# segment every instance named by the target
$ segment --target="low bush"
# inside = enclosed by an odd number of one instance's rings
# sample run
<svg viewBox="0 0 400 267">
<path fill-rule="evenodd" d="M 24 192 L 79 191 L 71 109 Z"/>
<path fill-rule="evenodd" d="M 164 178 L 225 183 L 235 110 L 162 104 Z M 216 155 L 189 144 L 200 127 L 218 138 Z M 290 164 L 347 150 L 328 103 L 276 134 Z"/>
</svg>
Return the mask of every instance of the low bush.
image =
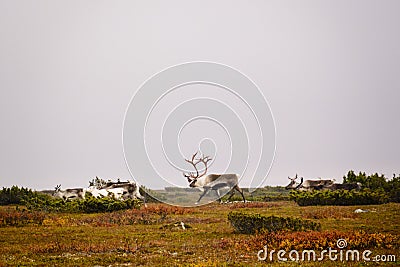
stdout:
<svg viewBox="0 0 400 267">
<path fill-rule="evenodd" d="M 33 210 L 51 212 L 70 212 L 75 213 L 77 212 L 86 213 L 109 212 L 127 209 L 138 208 L 140 205 L 140 201 L 132 199 L 124 200 L 116 200 L 112 198 L 105 197 L 99 198 L 94 197 L 87 194 L 85 199 L 71 201 L 69 202 L 65 202 L 61 199 L 56 199 L 49 196 L 43 196 L 39 197 L 31 198 L 25 201 L 25 205 L 29 210 Z"/>
<path fill-rule="evenodd" d="M 316 230 L 320 230 L 320 224 L 309 220 L 305 220 L 297 218 L 272 216 L 266 216 L 258 214 L 249 214 L 238 212 L 230 212 L 228 215 L 228 220 L 231 224 L 237 233 L 251 234 L 264 231 L 271 232 L 286 230 L 295 231 Z"/>
<path fill-rule="evenodd" d="M 396 176 L 394 173 L 391 179 L 385 177 L 383 174 L 379 175 L 378 173 L 368 175 L 364 172 L 359 172 L 359 174 L 355 174 L 352 170 L 347 173 L 347 175 L 343 177 L 343 183 L 356 183 L 358 182 L 362 184 L 362 188 L 373 190 L 383 190 L 388 195 L 389 201 L 394 202 L 400 202 L 400 175 Z"/>
<path fill-rule="evenodd" d="M 267 245 L 269 249 L 273 249 L 277 250 L 282 249 L 287 251 L 294 250 L 301 250 L 308 249 L 321 250 L 330 248 L 337 249 L 337 240 L 341 239 L 345 239 L 347 243 L 346 249 L 367 249 L 375 248 L 394 249 L 399 247 L 400 241 L 398 236 L 388 233 L 367 233 L 363 231 L 348 231 L 348 232 L 333 230 L 327 231 L 289 232 L 290 231 L 269 232 L 261 233 L 244 238 L 238 239 L 226 239 L 222 240 L 220 246 L 225 248 L 228 247 L 233 247 L 236 249 L 241 249 L 245 248 L 250 251 L 258 250 Z"/>
<path fill-rule="evenodd" d="M 12 186 L 11 188 L 7 188 L 3 187 L 4 188 L 0 190 L 0 205 L 21 204 L 28 199 L 42 195 L 39 193 L 35 192 L 30 189 L 22 187 L 20 188 L 16 186 Z"/>
<path fill-rule="evenodd" d="M 30 224 L 41 225 L 46 217 L 45 213 L 36 211 L 18 210 L 0 210 L 0 227 L 9 226 L 22 226 Z"/>
<path fill-rule="evenodd" d="M 340 205 L 344 206 L 349 205 L 362 205 L 381 204 L 389 202 L 389 196 L 382 190 L 373 190 L 365 189 L 367 190 L 360 191 L 350 190 L 352 191 L 344 190 L 340 190 L 332 191 L 328 190 L 312 191 L 294 191 L 294 190 L 290 192 L 290 198 L 295 201 L 298 205 L 302 206 L 321 205 Z"/>
</svg>

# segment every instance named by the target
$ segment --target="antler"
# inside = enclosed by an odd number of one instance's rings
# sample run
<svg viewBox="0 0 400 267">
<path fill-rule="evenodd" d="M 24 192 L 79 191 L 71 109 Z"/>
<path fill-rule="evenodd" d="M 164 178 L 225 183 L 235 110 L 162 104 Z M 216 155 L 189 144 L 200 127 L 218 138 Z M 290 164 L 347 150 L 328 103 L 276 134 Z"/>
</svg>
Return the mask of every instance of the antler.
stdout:
<svg viewBox="0 0 400 267">
<path fill-rule="evenodd" d="M 199 178 L 203 176 L 207 173 L 208 169 L 208 162 L 212 160 L 209 156 L 204 156 L 203 154 L 201 158 L 196 159 L 198 152 L 196 152 L 196 153 L 192 155 L 191 160 L 187 159 L 184 160 L 189 163 L 193 166 L 196 171 L 196 172 L 195 176 L 192 172 L 189 173 L 191 178 L 195 179 Z M 199 170 L 198 170 L 197 166 L 199 163 L 203 163 L 205 167 L 205 169 L 203 173 L 201 174 L 199 174 Z"/>
<path fill-rule="evenodd" d="M 204 156 L 203 154 L 203 157 L 199 159 L 201 163 L 202 162 L 204 164 L 205 168 L 204 172 L 197 178 L 204 176 L 207 173 L 208 169 L 208 162 L 212 160 L 209 156 Z"/>
<path fill-rule="evenodd" d="M 199 174 L 198 170 L 196 166 L 199 162 L 198 160 L 196 163 L 194 162 L 195 158 L 198 153 L 197 151 L 194 155 L 193 153 L 191 160 L 187 159 L 184 160 L 189 163 L 195 168 L 196 172 L 196 176 L 194 177 L 192 173 L 190 171 L 189 175 L 190 173 L 190 177 L 195 178 L 197 178 L 199 175 Z"/>
<path fill-rule="evenodd" d="M 288 175 L 288 178 L 289 180 L 294 181 L 297 179 L 298 179 L 298 175 L 297 172 L 294 178 L 290 178 Z"/>
</svg>

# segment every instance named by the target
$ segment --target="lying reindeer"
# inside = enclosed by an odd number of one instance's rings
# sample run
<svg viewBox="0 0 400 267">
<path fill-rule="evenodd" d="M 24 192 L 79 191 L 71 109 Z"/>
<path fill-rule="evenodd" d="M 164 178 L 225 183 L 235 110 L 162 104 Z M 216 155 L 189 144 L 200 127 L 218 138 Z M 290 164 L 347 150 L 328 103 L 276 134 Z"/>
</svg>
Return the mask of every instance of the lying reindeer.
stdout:
<svg viewBox="0 0 400 267">
<path fill-rule="evenodd" d="M 191 160 L 184 159 L 194 167 L 195 173 L 190 172 L 188 173 L 183 173 L 184 177 L 186 177 L 189 183 L 189 187 L 197 187 L 204 190 L 195 204 L 198 204 L 203 197 L 211 190 L 215 190 L 219 198 L 220 203 L 221 201 L 221 196 L 219 190 L 220 189 L 228 187 L 230 190 L 230 195 L 228 198 L 228 202 L 234 194 L 234 189 L 238 191 L 241 195 L 243 199 L 243 202 L 246 202 L 242 189 L 238 186 L 238 182 L 239 178 L 237 174 L 212 174 L 206 175 L 208 168 L 208 163 L 212 159 L 208 156 L 204 156 L 204 155 L 200 158 L 196 159 L 197 152 L 192 156 Z M 204 172 L 200 175 L 197 166 L 199 163 L 203 163 L 205 167 Z"/>
</svg>

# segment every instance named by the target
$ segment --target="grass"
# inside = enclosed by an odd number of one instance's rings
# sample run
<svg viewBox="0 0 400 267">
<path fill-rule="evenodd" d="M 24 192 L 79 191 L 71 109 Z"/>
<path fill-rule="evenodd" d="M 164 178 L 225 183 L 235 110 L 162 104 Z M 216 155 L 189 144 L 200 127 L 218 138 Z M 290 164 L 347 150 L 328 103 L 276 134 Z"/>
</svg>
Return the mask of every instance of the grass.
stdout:
<svg viewBox="0 0 400 267">
<path fill-rule="evenodd" d="M 180 206 L 192 206 L 198 199 L 201 193 L 198 188 L 188 188 L 168 187 L 161 190 L 151 190 L 151 195 L 156 197 L 159 200 L 166 202 L 170 201 L 170 202 Z M 267 187 L 253 189 L 251 190 L 248 188 L 242 188 L 246 200 L 255 201 L 276 201 L 289 200 L 289 191 L 283 187 L 277 186 L 278 187 L 265 186 Z M 211 191 L 202 198 L 201 204 L 205 204 L 210 203 L 216 200 L 217 198 L 215 191 Z M 220 192 L 223 196 L 221 200 L 226 201 L 229 195 L 227 189 L 221 189 Z M 235 192 L 235 194 L 231 199 L 231 201 L 242 201 L 242 198 L 238 192 Z"/>
<path fill-rule="evenodd" d="M 264 266 L 271 263 L 257 261 L 257 251 L 262 249 L 261 243 L 257 243 L 263 236 L 235 234 L 227 219 L 228 213 L 233 210 L 245 212 L 288 217 L 289 216 L 310 219 L 321 223 L 322 229 L 321 235 L 348 233 L 361 230 L 370 237 L 383 235 L 398 240 L 389 246 L 369 248 L 375 253 L 396 254 L 397 263 L 382 263 L 382 266 L 400 265 L 399 259 L 400 215 L 400 204 L 391 203 L 380 205 L 336 207 L 332 206 L 300 207 L 293 202 L 280 201 L 278 202 L 259 202 L 224 204 L 215 203 L 195 208 L 179 208 L 161 204 L 148 204 L 147 208 L 109 213 L 87 214 L 47 213 L 41 224 L 25 223 L 20 225 L 0 227 L 0 266 L 30 266 L 34 265 L 49 266 L 110 266 L 180 266 Z M 358 262 L 354 263 L 325 261 L 325 266 L 377 266 L 377 262 Z M 181 221 L 192 227 L 184 230 L 180 227 L 162 227 Z M 299 263 L 285 262 L 274 262 L 272 266 L 299 266 Z M 0 207 L 1 212 L 12 213 L 16 208 L 12 206 Z M 375 212 L 353 213 L 357 208 L 368 209 Z M 297 238 L 293 233 L 282 233 L 279 237 Z M 302 233 L 306 237 L 318 237 L 318 233 Z M 320 266 L 320 263 L 304 262 L 304 266 Z"/>
</svg>

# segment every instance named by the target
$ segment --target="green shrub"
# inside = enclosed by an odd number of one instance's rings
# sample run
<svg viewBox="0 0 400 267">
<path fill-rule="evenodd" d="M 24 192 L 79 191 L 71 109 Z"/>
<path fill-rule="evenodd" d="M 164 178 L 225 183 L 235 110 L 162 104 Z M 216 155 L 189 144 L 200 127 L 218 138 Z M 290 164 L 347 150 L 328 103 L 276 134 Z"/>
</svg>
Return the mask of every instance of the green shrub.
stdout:
<svg viewBox="0 0 400 267">
<path fill-rule="evenodd" d="M 75 212 L 86 213 L 109 212 L 134 208 L 138 208 L 140 205 L 140 201 L 132 199 L 122 200 L 115 200 L 115 199 L 106 197 L 102 198 L 96 198 L 88 194 L 84 199 L 65 202 L 61 199 L 56 199 L 49 196 L 31 198 L 24 202 L 26 206 L 29 210 L 36 210 L 50 212 Z"/>
<path fill-rule="evenodd" d="M 61 199 L 53 197 L 49 195 L 35 192 L 30 189 L 13 186 L 14 187 L 0 189 L 0 205 L 18 204 L 26 206 L 28 210 L 51 212 L 80 212 L 85 213 L 108 212 L 134 208 L 138 208 L 140 201 L 131 199 L 125 200 L 116 200 L 112 198 L 96 198 L 87 193 L 85 199 L 66 202 Z"/>
<path fill-rule="evenodd" d="M 400 175 L 397 177 L 394 175 L 393 179 L 392 179 L 387 182 L 389 190 L 387 190 L 391 202 L 395 202 L 400 203 Z"/>
<path fill-rule="evenodd" d="M 309 192 L 292 190 L 290 193 L 290 199 L 295 201 L 299 206 L 322 205 L 340 205 L 344 206 L 349 205 L 362 205 L 381 204 L 389 202 L 400 202 L 400 176 L 393 175 L 392 179 L 385 178 L 385 176 L 377 173 L 370 175 L 366 175 L 366 173 L 360 172 L 356 175 L 353 171 L 349 171 L 346 176 L 343 177 L 343 183 L 361 183 L 362 187 L 362 191 L 346 190 L 329 191 L 327 190 Z"/>
<path fill-rule="evenodd" d="M 20 188 L 16 186 L 12 186 L 11 188 L 7 188 L 3 187 L 3 188 L 0 192 L 0 205 L 21 204 L 26 200 L 30 198 L 36 197 L 41 194 L 40 193 L 34 192 L 30 189 L 22 187 Z"/>
<path fill-rule="evenodd" d="M 358 176 L 352 170 L 347 173 L 347 175 L 343 177 L 343 183 L 356 183 L 358 182 L 362 184 L 362 189 L 369 189 L 374 191 L 377 190 L 381 190 L 385 191 L 388 197 L 390 202 L 400 202 L 400 175 L 396 177 L 394 173 L 392 179 L 386 178 L 383 174 L 379 175 L 378 173 L 368 175 L 364 172 L 359 172 Z"/>
<path fill-rule="evenodd" d="M 234 228 L 236 232 L 246 234 L 251 234 L 264 231 L 271 232 L 279 231 L 284 230 L 294 231 L 315 230 L 320 230 L 320 224 L 309 220 L 305 220 L 297 218 L 272 216 L 266 216 L 258 214 L 247 214 L 239 212 L 230 212 L 228 215 L 228 220 Z"/>
<path fill-rule="evenodd" d="M 139 201 L 137 200 L 129 199 L 121 201 L 106 197 L 103 198 L 87 197 L 85 199 L 79 202 L 78 203 L 78 210 L 80 210 L 86 213 L 107 212 L 109 212 L 121 210 L 134 208 L 138 208 L 139 206 Z"/>
<path fill-rule="evenodd" d="M 389 196 L 382 190 L 373 190 L 365 189 L 367 190 L 359 191 L 338 190 L 334 191 L 327 190 L 315 191 L 290 191 L 290 198 L 295 201 L 298 205 L 302 206 L 321 205 L 339 205 L 343 206 L 352 205 L 362 205 L 381 204 L 389 202 Z"/>
</svg>

